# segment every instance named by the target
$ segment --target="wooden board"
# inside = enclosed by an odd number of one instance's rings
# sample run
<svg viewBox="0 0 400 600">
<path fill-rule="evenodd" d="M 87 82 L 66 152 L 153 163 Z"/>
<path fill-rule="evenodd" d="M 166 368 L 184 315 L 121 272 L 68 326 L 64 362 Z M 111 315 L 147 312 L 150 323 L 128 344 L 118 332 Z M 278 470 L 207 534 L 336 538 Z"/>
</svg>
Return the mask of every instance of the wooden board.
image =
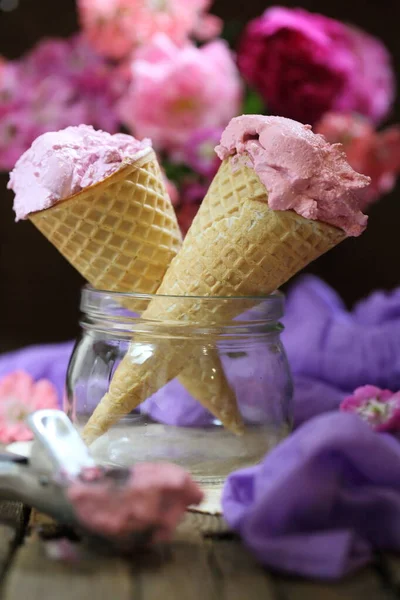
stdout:
<svg viewBox="0 0 400 600">
<path fill-rule="evenodd" d="M 242 544 L 237 540 L 232 540 L 228 541 L 219 541 L 212 544 L 211 562 L 214 573 L 214 577 L 218 583 L 221 600 L 244 600 L 251 598 L 262 600 L 276 600 L 273 580 L 267 573 L 253 558 L 244 548 Z"/>
<path fill-rule="evenodd" d="M 322 582 L 301 580 L 297 578 L 283 577 L 276 577 L 275 581 L 279 595 L 280 600 L 394 600 L 393 591 L 387 583 L 383 582 L 375 569 L 371 567 L 363 569 L 352 575 L 345 578 L 338 582 Z"/>
<path fill-rule="evenodd" d="M 0 502 L 0 566 L 4 573 L 0 596 L 1 600 L 135 600 L 393 600 L 399 597 L 400 583 L 400 559 L 393 556 L 378 556 L 375 564 L 335 583 L 312 581 L 272 573 L 260 566 L 234 535 L 221 531 L 219 527 L 206 538 L 200 533 L 203 528 L 198 515 L 188 514 L 177 531 L 173 542 L 137 552 L 124 559 L 111 555 L 106 557 L 81 543 L 71 546 L 78 550 L 78 556 L 71 555 L 55 561 L 52 550 L 59 548 L 58 542 L 42 540 L 39 532 L 50 538 L 62 532 L 52 520 L 32 511 L 27 528 L 27 514 L 19 504 Z"/>
<path fill-rule="evenodd" d="M 46 552 L 46 544 L 35 535 L 29 537 L 17 552 L 11 568 L 6 577 L 3 590 L 2 600 L 88 600 L 92 598 L 98 600 L 131 600 L 133 595 L 133 581 L 130 575 L 129 566 L 119 559 L 113 558 L 108 559 L 90 556 L 84 557 L 76 564 L 52 560 Z"/>
<path fill-rule="evenodd" d="M 28 512 L 21 503 L 9 501 L 0 501 L 0 580 L 2 579 L 5 571 L 11 561 L 13 553 L 23 536 L 25 524 L 28 516 Z"/>
</svg>

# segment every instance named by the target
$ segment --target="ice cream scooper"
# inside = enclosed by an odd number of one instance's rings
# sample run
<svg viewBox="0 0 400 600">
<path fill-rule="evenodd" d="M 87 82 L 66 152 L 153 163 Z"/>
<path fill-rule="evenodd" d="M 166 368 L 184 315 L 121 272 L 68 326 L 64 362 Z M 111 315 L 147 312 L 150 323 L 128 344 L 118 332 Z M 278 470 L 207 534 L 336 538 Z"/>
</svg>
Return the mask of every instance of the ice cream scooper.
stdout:
<svg viewBox="0 0 400 600">
<path fill-rule="evenodd" d="M 188 506 L 199 503 L 203 496 L 199 488 L 185 471 L 176 465 L 162 464 L 139 464 L 132 469 L 110 469 L 97 465 L 86 446 L 68 418 L 63 412 L 55 410 L 42 410 L 31 414 L 26 421 L 35 436 L 30 459 L 7 453 L 0 454 L 0 498 L 18 500 L 49 515 L 62 524 L 76 527 L 80 532 L 116 548 L 126 550 L 133 546 L 160 539 L 168 539 Z"/>
</svg>

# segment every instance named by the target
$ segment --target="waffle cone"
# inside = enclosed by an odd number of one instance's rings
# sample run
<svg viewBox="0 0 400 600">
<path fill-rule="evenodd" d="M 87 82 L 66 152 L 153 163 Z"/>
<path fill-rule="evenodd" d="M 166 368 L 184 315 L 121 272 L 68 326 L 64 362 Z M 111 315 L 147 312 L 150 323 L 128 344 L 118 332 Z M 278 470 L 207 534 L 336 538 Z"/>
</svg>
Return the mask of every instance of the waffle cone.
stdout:
<svg viewBox="0 0 400 600">
<path fill-rule="evenodd" d="M 155 153 L 150 151 L 136 161 L 124 164 L 119 170 L 102 181 L 56 204 L 50 208 L 30 214 L 30 219 L 34 224 L 92 286 L 99 289 L 122 292 L 155 293 L 172 259 L 177 253 L 181 244 L 181 236 L 174 211 L 165 188 L 161 171 Z"/>
<path fill-rule="evenodd" d="M 291 211 L 274 211 L 269 208 L 267 192 L 254 170 L 244 165 L 233 168 L 229 158 L 223 162 L 177 255 L 172 262 L 157 293 L 173 296 L 189 296 L 244 297 L 240 307 L 223 301 L 212 303 L 197 298 L 180 300 L 176 298 L 163 299 L 162 304 L 153 299 L 142 317 L 150 319 L 162 319 L 167 313 L 169 321 L 183 321 L 201 324 L 224 324 L 251 306 L 252 302 L 245 297 L 265 295 L 274 291 L 300 270 L 344 239 L 346 234 L 341 230 L 321 222 L 308 220 Z M 121 363 L 115 373 L 108 392 L 95 410 L 84 431 L 84 438 L 90 443 L 117 421 L 132 410 L 157 389 L 157 370 L 164 365 L 166 381 L 178 375 L 185 365 L 184 380 L 189 376 L 192 382 L 197 382 L 201 368 L 188 345 L 176 347 L 166 342 L 144 361 L 140 346 L 134 347 Z M 231 412 L 232 406 L 219 407 L 220 412 L 225 410 L 224 419 L 231 429 L 240 428 L 237 414 Z M 171 360 L 165 364 L 166 352 Z"/>
<path fill-rule="evenodd" d="M 48 209 L 34 213 L 29 217 L 34 224 L 93 287 L 104 290 L 152 294 L 156 292 L 169 265 L 181 246 L 181 235 L 173 208 L 165 188 L 162 174 L 155 153 L 151 151 L 137 161 L 123 165 L 121 169 L 104 180 L 63 201 Z M 203 368 L 198 374 L 199 380 L 194 383 L 190 372 L 183 378 L 189 392 L 193 391 L 196 398 L 206 406 L 213 402 L 213 394 L 217 393 L 235 402 L 234 395 L 227 382 L 218 357 L 211 353 L 199 357 Z M 134 300 L 134 310 L 145 310 L 147 303 Z M 207 376 L 210 372 L 215 374 L 211 385 Z M 131 308 L 126 299 L 123 306 Z"/>
</svg>

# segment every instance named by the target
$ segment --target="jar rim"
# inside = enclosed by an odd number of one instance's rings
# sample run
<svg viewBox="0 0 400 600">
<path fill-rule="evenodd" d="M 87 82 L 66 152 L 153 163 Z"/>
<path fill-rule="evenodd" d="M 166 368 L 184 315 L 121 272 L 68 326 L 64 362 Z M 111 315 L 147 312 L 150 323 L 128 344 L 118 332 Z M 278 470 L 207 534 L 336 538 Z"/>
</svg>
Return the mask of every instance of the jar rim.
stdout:
<svg viewBox="0 0 400 600">
<path fill-rule="evenodd" d="M 163 295 L 135 293 L 123 293 L 97 289 L 88 284 L 83 287 L 80 306 L 83 316 L 80 323 L 89 325 L 95 323 L 98 328 L 100 323 L 118 325 L 118 327 L 132 328 L 133 324 L 137 327 L 149 326 L 186 327 L 206 328 L 211 327 L 222 327 L 232 331 L 243 326 L 247 328 L 278 324 L 284 313 L 284 295 L 279 290 L 269 295 L 241 297 L 191 296 Z M 185 312 L 185 305 L 192 316 L 190 320 L 175 318 L 170 311 L 170 305 L 174 306 L 178 302 L 183 315 Z M 146 315 L 146 308 L 153 299 L 157 304 L 159 310 L 153 315 Z M 208 321 L 203 323 L 202 314 L 207 316 Z M 164 314 L 161 318 L 157 315 L 159 311 Z M 212 317 L 216 314 L 220 314 L 216 320 Z M 223 304 L 223 319 L 220 311 Z"/>
<path fill-rule="evenodd" d="M 270 294 L 242 296 L 222 296 L 178 295 L 156 294 L 150 294 L 135 292 L 121 292 L 99 289 L 95 288 L 89 284 L 85 284 L 82 289 L 82 296 L 97 298 L 109 297 L 118 304 L 118 299 L 145 300 L 160 299 L 164 298 L 173 299 L 179 299 L 180 301 L 191 300 L 200 300 L 203 302 L 212 302 L 224 300 L 233 301 L 239 301 L 243 302 L 245 300 L 259 302 L 269 302 L 279 304 L 283 303 L 285 298 L 284 294 L 279 289 Z"/>
</svg>

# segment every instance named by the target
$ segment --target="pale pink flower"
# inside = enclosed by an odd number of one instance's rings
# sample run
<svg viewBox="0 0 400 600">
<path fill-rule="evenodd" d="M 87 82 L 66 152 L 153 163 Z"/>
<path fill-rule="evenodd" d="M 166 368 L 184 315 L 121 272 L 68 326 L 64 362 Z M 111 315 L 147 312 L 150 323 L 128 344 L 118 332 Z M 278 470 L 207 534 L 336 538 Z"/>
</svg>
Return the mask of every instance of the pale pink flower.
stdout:
<svg viewBox="0 0 400 600">
<path fill-rule="evenodd" d="M 182 149 L 194 131 L 205 128 L 224 127 L 233 116 L 237 115 L 240 108 L 242 96 L 242 85 L 228 46 L 221 40 L 209 43 L 200 49 L 189 43 L 180 48 L 165 36 L 160 34 L 154 38 L 152 43 L 140 50 L 132 64 L 132 81 L 128 91 L 119 105 L 121 119 L 137 137 L 150 137 L 157 148 L 172 151 Z"/>
<path fill-rule="evenodd" d="M 132 50 L 148 42 L 156 33 L 164 33 L 178 44 L 184 43 L 189 35 L 193 33 L 203 40 L 216 36 L 220 33 L 222 24 L 219 18 L 206 14 L 213 0 L 78 0 L 78 10 L 82 27 L 88 39 L 98 53 L 110 58 L 119 59 L 126 57 Z"/>
<path fill-rule="evenodd" d="M 395 125 L 377 133 L 372 122 L 358 114 L 332 112 L 325 115 L 316 125 L 315 131 L 324 135 L 330 143 L 342 143 L 349 162 L 353 169 L 370 177 L 371 183 L 360 196 L 360 209 L 363 210 L 376 201 L 383 195 L 390 192 L 394 187 L 400 171 L 400 125 Z"/>
<path fill-rule="evenodd" d="M 31 413 L 37 410 L 44 409 L 58 409 L 57 391 L 51 382 L 43 379 L 35 383 L 31 376 L 27 373 L 22 371 L 15 371 L 0 379 L 0 442 L 4 444 L 10 443 L 16 441 L 24 441 L 32 439 L 33 435 L 31 431 L 27 426 L 25 422 L 26 417 Z"/>
<path fill-rule="evenodd" d="M 365 421 L 376 431 L 394 431 L 400 429 L 400 392 L 394 393 L 389 390 L 383 390 L 377 387 L 371 385 L 368 385 L 357 388 L 352 395 L 343 400 L 340 406 L 340 411 L 354 413 L 358 415 Z"/>
</svg>

